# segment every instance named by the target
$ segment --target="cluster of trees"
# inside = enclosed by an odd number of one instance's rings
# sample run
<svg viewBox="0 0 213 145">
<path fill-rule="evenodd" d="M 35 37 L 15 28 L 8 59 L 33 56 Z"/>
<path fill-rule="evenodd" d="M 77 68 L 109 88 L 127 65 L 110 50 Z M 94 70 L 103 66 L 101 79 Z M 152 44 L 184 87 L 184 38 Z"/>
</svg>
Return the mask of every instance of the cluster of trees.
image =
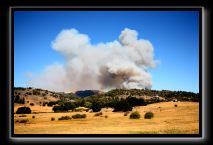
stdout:
<svg viewBox="0 0 213 145">
<path fill-rule="evenodd" d="M 113 108 L 113 111 L 116 112 L 121 111 L 123 112 L 130 111 L 132 110 L 134 106 L 142 106 L 146 105 L 146 103 L 143 98 L 138 98 L 130 96 L 125 99 L 124 98 L 112 97 L 109 98 L 97 96 L 93 96 L 91 97 L 74 102 L 63 102 L 59 101 L 53 102 L 49 102 L 50 105 L 54 104 L 53 111 L 56 112 L 64 111 L 73 110 L 78 107 L 85 107 L 93 110 L 93 112 L 99 112 L 102 108 L 109 107 Z"/>
<path fill-rule="evenodd" d="M 198 102 L 199 100 L 199 93 L 188 92 L 184 91 L 175 91 L 163 90 L 159 91 L 157 90 L 139 89 L 129 89 L 131 90 L 125 89 L 114 89 L 105 93 L 106 96 L 111 96 L 111 97 L 124 95 L 141 96 L 158 96 L 163 97 L 169 101 L 173 99 L 171 98 L 175 98 L 179 100 L 180 101 L 191 101 Z"/>
<path fill-rule="evenodd" d="M 33 95 L 35 95 L 39 96 L 40 94 L 40 90 L 35 89 L 34 91 L 33 89 Z"/>
<path fill-rule="evenodd" d="M 58 112 L 65 111 L 74 110 L 77 106 L 76 107 L 75 103 L 71 102 L 64 102 L 63 104 L 54 106 L 53 109 L 54 112 Z"/>
</svg>

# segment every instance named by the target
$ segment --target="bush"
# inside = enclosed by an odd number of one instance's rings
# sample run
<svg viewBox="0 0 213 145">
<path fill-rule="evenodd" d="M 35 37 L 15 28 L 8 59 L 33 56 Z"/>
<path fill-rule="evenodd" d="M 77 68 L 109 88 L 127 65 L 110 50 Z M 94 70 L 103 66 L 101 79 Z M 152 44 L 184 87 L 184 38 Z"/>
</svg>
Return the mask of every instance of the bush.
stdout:
<svg viewBox="0 0 213 145">
<path fill-rule="evenodd" d="M 31 106 L 34 106 L 34 103 L 30 103 Z"/>
<path fill-rule="evenodd" d="M 90 110 L 88 108 L 84 107 L 77 107 L 79 108 L 75 108 L 75 112 L 76 111 L 80 112 Z"/>
<path fill-rule="evenodd" d="M 144 118 L 146 119 L 150 119 L 154 117 L 154 114 L 151 112 L 147 112 L 146 114 L 145 112 Z"/>
<path fill-rule="evenodd" d="M 35 117 L 33 114 L 32 118 L 34 119 Z"/>
<path fill-rule="evenodd" d="M 54 121 L 56 119 L 53 117 L 51 117 L 51 121 Z"/>
<path fill-rule="evenodd" d="M 98 112 L 97 114 L 96 112 L 94 116 L 99 116 L 104 114 L 102 112 Z"/>
<path fill-rule="evenodd" d="M 20 117 L 27 117 L 27 115 L 23 115 L 25 114 L 18 116 Z"/>
<path fill-rule="evenodd" d="M 30 121 L 27 119 L 23 119 L 17 122 L 22 123 L 26 123 Z"/>
<path fill-rule="evenodd" d="M 105 115 L 105 118 L 108 118 L 108 115 Z"/>
<path fill-rule="evenodd" d="M 174 107 L 178 107 L 177 103 L 176 105 L 175 103 Z"/>
<path fill-rule="evenodd" d="M 130 119 L 139 119 L 141 117 L 138 111 L 136 111 L 130 114 Z"/>
<path fill-rule="evenodd" d="M 31 109 L 28 107 L 19 107 L 16 112 L 16 114 L 30 114 L 31 113 Z"/>
<path fill-rule="evenodd" d="M 76 115 L 72 115 L 73 120 L 74 119 L 81 118 L 86 118 L 86 114 L 74 114 Z"/>
<path fill-rule="evenodd" d="M 63 116 L 59 118 L 57 119 L 59 120 L 68 120 L 73 119 L 69 116 Z"/>
</svg>

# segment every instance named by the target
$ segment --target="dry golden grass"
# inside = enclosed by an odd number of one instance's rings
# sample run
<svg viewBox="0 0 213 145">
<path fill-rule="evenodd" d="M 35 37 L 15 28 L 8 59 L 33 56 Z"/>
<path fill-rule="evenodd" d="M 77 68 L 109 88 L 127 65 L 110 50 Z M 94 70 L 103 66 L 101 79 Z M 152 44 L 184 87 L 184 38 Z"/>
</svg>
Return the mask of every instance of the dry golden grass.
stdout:
<svg viewBox="0 0 213 145">
<path fill-rule="evenodd" d="M 34 106 L 30 106 L 31 110 L 35 113 L 39 113 L 37 114 L 27 114 L 27 117 L 19 117 L 19 114 L 14 114 L 14 133 L 17 134 L 199 134 L 199 103 L 193 102 L 162 102 L 134 108 L 132 112 L 137 111 L 141 114 L 142 118 L 138 119 L 128 119 L 131 112 L 125 117 L 123 112 L 113 112 L 109 109 L 102 109 L 103 115 L 94 117 L 95 113 L 83 112 L 79 114 L 86 114 L 88 118 L 84 119 L 58 120 L 59 117 L 68 115 L 69 116 L 79 113 L 79 112 L 55 113 L 52 112 L 52 107 Z M 154 114 L 154 118 L 150 119 L 144 119 L 144 114 L 148 111 L 152 111 Z M 22 118 L 29 119 L 29 123 L 17 123 L 16 120 L 24 119 Z M 20 105 L 15 105 L 14 112 Z M 54 121 L 50 121 L 53 116 L 55 119 Z M 178 105 L 178 107 L 174 107 L 174 103 Z M 35 117 L 33 120 L 32 116 L 34 115 Z M 105 118 L 106 114 L 109 117 Z"/>
</svg>

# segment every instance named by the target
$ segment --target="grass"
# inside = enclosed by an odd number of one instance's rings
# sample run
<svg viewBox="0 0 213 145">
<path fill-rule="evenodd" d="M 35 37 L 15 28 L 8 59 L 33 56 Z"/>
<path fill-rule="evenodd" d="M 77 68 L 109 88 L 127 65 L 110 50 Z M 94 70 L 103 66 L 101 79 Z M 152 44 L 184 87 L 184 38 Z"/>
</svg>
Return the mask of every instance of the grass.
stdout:
<svg viewBox="0 0 213 145">
<path fill-rule="evenodd" d="M 130 131 L 129 134 L 160 134 L 160 132 L 154 131 Z"/>
<path fill-rule="evenodd" d="M 104 117 L 93 117 L 97 113 L 93 112 L 94 113 L 85 112 L 87 118 L 83 119 L 72 119 L 68 121 L 51 121 L 51 117 L 55 118 L 59 118 L 62 116 L 71 116 L 76 114 L 76 112 L 68 112 L 54 113 L 51 111 L 51 107 L 33 106 L 31 108 L 33 112 L 42 112 L 35 115 L 37 119 L 28 118 L 30 123 L 26 125 L 23 123 L 14 123 L 14 133 L 17 134 L 92 134 L 131 134 L 133 133 L 140 134 L 199 134 L 199 103 L 195 102 L 179 102 L 177 108 L 174 107 L 175 102 L 162 102 L 160 103 L 150 104 L 146 106 L 141 106 L 133 109 L 133 113 L 135 111 L 139 111 L 142 117 L 145 113 L 149 111 L 153 112 L 155 117 L 152 119 L 143 119 L 145 118 L 137 119 L 129 119 L 129 117 L 124 116 L 124 112 L 113 112 L 111 111 L 103 112 L 103 114 L 109 116 L 107 119 Z M 20 120 L 19 115 L 21 114 L 14 114 L 14 120 Z M 14 107 L 14 113 L 16 110 L 20 105 Z M 158 107 L 162 108 L 161 112 Z"/>
</svg>

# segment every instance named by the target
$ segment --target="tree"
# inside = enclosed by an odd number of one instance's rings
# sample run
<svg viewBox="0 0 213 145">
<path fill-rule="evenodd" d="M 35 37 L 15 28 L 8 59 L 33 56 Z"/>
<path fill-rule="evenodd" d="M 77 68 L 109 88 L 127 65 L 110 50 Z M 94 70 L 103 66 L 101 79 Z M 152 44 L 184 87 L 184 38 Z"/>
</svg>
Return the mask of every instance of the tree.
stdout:
<svg viewBox="0 0 213 145">
<path fill-rule="evenodd" d="M 130 103 L 125 100 L 121 100 L 119 101 L 116 103 L 115 103 L 113 108 L 114 108 L 113 112 L 123 111 L 124 112 L 128 111 L 132 111 L 132 106 L 129 104 Z"/>
<path fill-rule="evenodd" d="M 93 112 L 98 112 L 102 109 L 102 105 L 98 102 L 93 102 L 90 108 L 91 110 L 92 108 Z"/>
<path fill-rule="evenodd" d="M 16 114 L 30 114 L 31 113 L 31 109 L 28 107 L 19 107 L 17 111 L 16 110 Z"/>
</svg>

